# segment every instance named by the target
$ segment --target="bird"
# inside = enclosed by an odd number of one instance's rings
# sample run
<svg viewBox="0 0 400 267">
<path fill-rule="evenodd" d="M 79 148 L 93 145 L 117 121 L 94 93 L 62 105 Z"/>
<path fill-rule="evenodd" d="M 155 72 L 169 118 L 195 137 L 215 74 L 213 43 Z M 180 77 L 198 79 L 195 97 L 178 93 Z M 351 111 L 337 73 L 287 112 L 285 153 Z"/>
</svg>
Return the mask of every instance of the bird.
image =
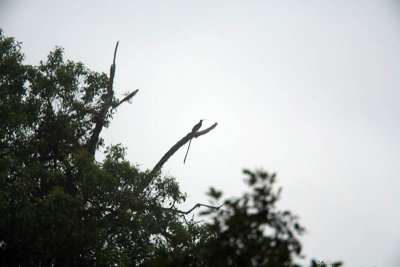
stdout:
<svg viewBox="0 0 400 267">
<path fill-rule="evenodd" d="M 192 132 L 190 133 L 195 133 L 201 128 L 202 124 L 202 121 L 205 119 L 202 119 L 192 128 Z M 189 140 L 189 143 L 187 151 L 185 156 L 183 164 L 184 163 L 185 165 L 185 163 L 190 146 L 191 142 L 191 141 L 193 137 Z"/>
<path fill-rule="evenodd" d="M 201 127 L 202 125 L 202 121 L 205 119 L 203 119 L 199 121 L 200 122 L 196 124 L 192 129 L 192 133 L 194 133 L 198 131 Z"/>
</svg>

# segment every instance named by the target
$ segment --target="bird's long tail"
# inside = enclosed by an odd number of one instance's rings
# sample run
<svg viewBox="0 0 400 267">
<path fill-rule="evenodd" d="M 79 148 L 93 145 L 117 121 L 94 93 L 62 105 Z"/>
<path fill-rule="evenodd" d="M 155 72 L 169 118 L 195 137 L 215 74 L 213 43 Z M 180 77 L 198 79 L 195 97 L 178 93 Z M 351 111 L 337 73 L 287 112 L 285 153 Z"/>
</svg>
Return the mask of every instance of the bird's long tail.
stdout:
<svg viewBox="0 0 400 267">
<path fill-rule="evenodd" d="M 191 144 L 191 140 L 193 139 L 190 139 L 187 151 L 185 156 L 183 164 L 184 162 L 184 165 L 188 154 L 188 152 Z"/>
</svg>

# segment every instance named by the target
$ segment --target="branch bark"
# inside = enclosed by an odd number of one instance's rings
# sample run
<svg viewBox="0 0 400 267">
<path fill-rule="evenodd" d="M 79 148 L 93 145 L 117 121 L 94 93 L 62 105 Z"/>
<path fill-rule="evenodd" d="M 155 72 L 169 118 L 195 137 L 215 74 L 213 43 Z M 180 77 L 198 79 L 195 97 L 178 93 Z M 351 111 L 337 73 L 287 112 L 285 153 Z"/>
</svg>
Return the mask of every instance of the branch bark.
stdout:
<svg viewBox="0 0 400 267">
<path fill-rule="evenodd" d="M 182 211 L 178 210 L 178 213 L 187 215 L 188 214 L 192 212 L 193 210 L 202 206 L 205 207 L 219 211 L 223 205 L 223 204 L 219 206 L 214 206 L 198 203 L 196 205 L 189 210 L 187 211 Z M 221 210 L 224 212 L 229 212 L 227 211 Z"/>
<path fill-rule="evenodd" d="M 179 148 L 183 146 L 189 141 L 193 138 L 198 138 L 198 137 L 208 133 L 216 127 L 218 123 L 214 123 L 214 124 L 204 130 L 196 132 L 190 132 L 169 149 L 167 153 L 162 157 L 149 174 L 146 178 L 144 182 L 143 188 L 145 188 L 150 184 L 152 180 L 158 173 L 161 169 L 162 167 L 168 160 Z"/>
<path fill-rule="evenodd" d="M 116 109 L 119 106 L 123 103 L 130 100 L 132 97 L 136 95 L 139 90 L 140 89 L 137 89 L 125 97 L 120 101 L 119 102 L 115 107 Z"/>
<path fill-rule="evenodd" d="M 109 83 L 107 87 L 106 99 L 105 102 L 96 119 L 96 124 L 91 137 L 88 143 L 88 150 L 91 155 L 94 156 L 99 138 L 100 133 L 102 129 L 104 126 L 106 116 L 108 112 L 112 105 L 112 100 L 114 95 L 113 84 L 115 72 L 116 65 L 115 64 L 116 55 L 119 42 L 118 40 L 115 47 L 113 62 L 110 68 L 110 78 Z"/>
<path fill-rule="evenodd" d="M 120 101 L 113 107 L 113 100 L 114 94 L 113 85 L 115 74 L 116 65 L 115 63 L 116 57 L 119 41 L 117 41 L 114 53 L 113 62 L 110 68 L 110 76 L 109 83 L 107 87 L 106 99 L 100 111 L 97 115 L 95 121 L 95 126 L 92 132 L 92 134 L 87 144 L 87 148 L 90 154 L 94 157 L 96 150 L 99 139 L 99 136 L 104 126 L 107 114 L 111 108 L 116 108 L 136 95 L 139 89 L 137 89 L 125 97 Z"/>
</svg>

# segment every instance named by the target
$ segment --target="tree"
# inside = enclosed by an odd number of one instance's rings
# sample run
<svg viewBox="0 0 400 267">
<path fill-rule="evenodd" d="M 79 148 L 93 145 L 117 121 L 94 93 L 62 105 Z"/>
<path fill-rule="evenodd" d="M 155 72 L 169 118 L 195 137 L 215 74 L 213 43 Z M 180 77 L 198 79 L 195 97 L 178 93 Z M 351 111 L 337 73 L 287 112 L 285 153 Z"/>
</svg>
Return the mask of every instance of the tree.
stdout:
<svg viewBox="0 0 400 267">
<path fill-rule="evenodd" d="M 130 94 L 122 100 L 115 99 L 112 86 L 115 69 L 115 57 L 109 76 L 91 71 L 82 64 L 63 60 L 63 49 L 57 48 L 49 54 L 48 59 L 36 67 L 22 64 L 23 57 L 20 44 L 12 38 L 6 38 L 0 31 L 0 70 L 1 74 L 0 93 L 0 215 L 0 265 L 6 266 L 24 265 L 45 266 L 49 265 L 60 266 L 93 265 L 105 266 L 144 265 L 152 261 L 162 251 L 167 251 L 173 259 L 177 246 L 183 251 L 189 251 L 201 231 L 201 227 L 184 221 L 175 205 L 185 200 L 185 195 L 181 193 L 175 179 L 161 176 L 159 172 L 154 172 L 149 179 L 149 171 L 142 171 L 124 159 L 125 149 L 119 145 L 107 148 L 104 162 L 97 162 L 94 157 L 95 151 L 104 144 L 99 135 L 103 127 L 107 127 L 116 108 L 122 103 L 129 100 L 136 92 Z M 186 252 L 185 257 L 190 258 L 190 254 Z"/>
<path fill-rule="evenodd" d="M 272 177 L 265 174 L 246 172 L 250 176 L 249 183 L 256 191 L 239 199 L 225 201 L 224 206 L 230 213 L 218 214 L 222 207 L 198 204 L 188 211 L 181 211 L 176 207 L 186 199 L 174 178 L 161 175 L 162 166 L 176 151 L 190 140 L 208 133 L 216 127 L 216 123 L 201 131 L 191 131 L 176 143 L 160 160 L 152 170 L 142 170 L 125 159 L 125 150 L 121 144 L 105 148 L 105 159 L 101 162 L 96 161 L 94 153 L 105 146 L 100 136 L 102 129 L 108 126 L 116 109 L 122 104 L 133 99 L 139 90 L 133 91 L 120 100 L 115 97 L 113 87 L 116 64 L 117 43 L 109 75 L 91 71 L 82 64 L 63 59 L 63 49 L 57 47 L 38 66 L 24 65 L 21 45 L 12 38 L 5 37 L 0 29 L 0 265 L 5 266 L 215 266 L 215 262 L 236 265 L 245 262 L 249 264 L 282 263 L 274 266 L 292 266 L 293 256 L 300 254 L 300 244 L 295 234 L 302 231 L 295 217 L 287 212 L 274 211 L 274 204 L 277 199 L 270 187 L 258 186 L 260 181 L 272 185 Z M 185 217 L 200 206 L 207 206 L 214 223 L 200 223 Z M 209 195 L 218 200 L 220 193 L 212 189 Z M 264 226 L 268 226 L 275 231 L 271 237 Z M 235 240 L 236 248 L 229 240 Z M 217 255 L 222 247 L 223 254 Z"/>
<path fill-rule="evenodd" d="M 254 266 L 277 267 L 296 267 L 295 259 L 301 256 L 301 244 L 298 238 L 305 231 L 298 221 L 298 217 L 286 210 L 282 211 L 277 209 L 276 204 L 280 197 L 281 188 L 275 191 L 274 185 L 276 181 L 276 175 L 260 170 L 253 172 L 249 170 L 243 170 L 246 176 L 245 183 L 252 189 L 239 198 L 231 198 L 223 201 L 224 210 L 211 210 L 202 212 L 201 215 L 212 216 L 207 224 L 215 238 L 208 239 L 204 251 L 208 266 Z M 211 198 L 211 204 L 217 205 L 222 196 L 222 192 L 210 187 L 208 194 Z M 317 261 L 312 260 L 311 267 L 318 266 Z M 334 262 L 332 266 L 341 266 L 341 262 Z"/>
<path fill-rule="evenodd" d="M 209 225 L 211 229 L 215 234 L 216 238 L 209 241 L 211 248 L 207 250 L 208 258 L 213 262 L 217 262 L 219 266 L 231 265 L 238 266 L 299 266 L 293 263 L 293 259 L 294 255 L 300 255 L 301 249 L 301 245 L 296 235 L 300 235 L 305 229 L 298 223 L 297 218 L 288 211 L 277 211 L 275 206 L 280 196 L 281 188 L 275 193 L 273 186 L 275 179 L 275 174 L 269 175 L 267 172 L 261 171 L 252 172 L 244 169 L 244 173 L 248 176 L 245 182 L 251 187 L 252 191 L 239 198 L 228 199 L 224 201 L 224 207 L 225 211 L 208 211 L 201 213 L 205 215 L 212 214 L 212 221 Z M 211 188 L 208 194 L 214 202 L 218 201 L 222 196 L 222 192 Z"/>
</svg>

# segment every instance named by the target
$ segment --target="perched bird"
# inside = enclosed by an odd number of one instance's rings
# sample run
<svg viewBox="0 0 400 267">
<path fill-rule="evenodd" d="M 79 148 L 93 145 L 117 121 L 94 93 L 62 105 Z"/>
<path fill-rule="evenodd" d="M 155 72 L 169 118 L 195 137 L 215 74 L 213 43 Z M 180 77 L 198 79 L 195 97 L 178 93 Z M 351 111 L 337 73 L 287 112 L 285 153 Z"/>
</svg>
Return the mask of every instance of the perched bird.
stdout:
<svg viewBox="0 0 400 267">
<path fill-rule="evenodd" d="M 200 122 L 196 124 L 192 129 L 192 133 L 195 133 L 196 132 L 201 128 L 203 119 L 199 121 Z M 184 160 L 184 165 L 187 157 L 187 156 L 190 146 L 192 139 L 192 137 L 189 141 L 188 149 L 187 150 Z"/>
<path fill-rule="evenodd" d="M 200 122 L 196 124 L 192 129 L 193 134 L 195 132 L 196 132 L 201 128 L 203 119 L 199 121 Z"/>
</svg>

